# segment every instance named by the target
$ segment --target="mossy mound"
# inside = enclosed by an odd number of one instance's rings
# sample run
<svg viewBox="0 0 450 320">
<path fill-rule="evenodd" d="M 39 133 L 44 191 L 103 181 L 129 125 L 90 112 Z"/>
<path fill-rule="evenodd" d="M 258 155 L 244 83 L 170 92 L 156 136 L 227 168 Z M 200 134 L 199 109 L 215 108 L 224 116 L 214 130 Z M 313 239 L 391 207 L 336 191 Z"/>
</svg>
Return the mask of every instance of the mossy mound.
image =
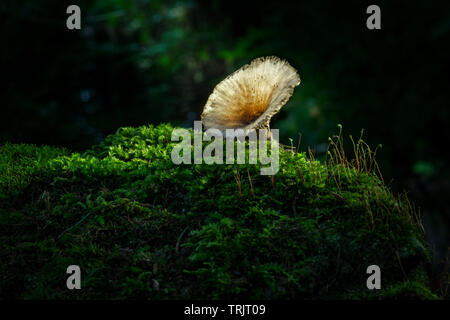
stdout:
<svg viewBox="0 0 450 320">
<path fill-rule="evenodd" d="M 0 240 L 1 252 L 0 275 L 0 298 L 101 299 L 143 298 L 148 299 L 264 299 L 287 298 L 308 299 L 437 298 L 427 287 L 427 270 L 429 263 L 429 249 L 407 197 L 394 196 L 376 175 L 361 164 L 363 157 L 350 166 L 347 162 L 323 164 L 310 159 L 304 154 L 286 150 L 280 152 L 280 171 L 274 176 L 260 176 L 260 165 L 174 165 L 170 156 L 175 143 L 170 141 L 172 128 L 169 124 L 156 127 L 123 128 L 83 154 L 53 148 L 6 144 L 0 147 Z M 366 268 L 374 263 L 381 268 L 382 289 L 370 291 L 366 286 Z M 82 272 L 82 289 L 70 291 L 66 287 L 68 265 L 79 265 Z"/>
</svg>

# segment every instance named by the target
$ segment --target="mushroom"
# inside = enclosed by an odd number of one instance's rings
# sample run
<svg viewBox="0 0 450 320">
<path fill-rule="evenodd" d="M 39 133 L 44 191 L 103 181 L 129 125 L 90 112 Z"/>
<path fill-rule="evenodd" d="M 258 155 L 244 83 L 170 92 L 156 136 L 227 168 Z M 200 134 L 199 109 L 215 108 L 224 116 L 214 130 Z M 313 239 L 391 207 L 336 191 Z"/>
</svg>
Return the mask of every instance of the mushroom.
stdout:
<svg viewBox="0 0 450 320">
<path fill-rule="evenodd" d="M 286 61 L 273 56 L 256 58 L 249 64 L 245 65 L 228 76 L 216 86 L 205 104 L 201 117 L 202 122 L 205 129 L 215 128 L 224 133 L 226 129 L 242 129 L 247 132 L 253 129 L 265 129 L 270 130 L 269 124 L 270 120 L 292 96 L 295 87 L 300 84 L 300 78 L 296 70 Z"/>
</svg>

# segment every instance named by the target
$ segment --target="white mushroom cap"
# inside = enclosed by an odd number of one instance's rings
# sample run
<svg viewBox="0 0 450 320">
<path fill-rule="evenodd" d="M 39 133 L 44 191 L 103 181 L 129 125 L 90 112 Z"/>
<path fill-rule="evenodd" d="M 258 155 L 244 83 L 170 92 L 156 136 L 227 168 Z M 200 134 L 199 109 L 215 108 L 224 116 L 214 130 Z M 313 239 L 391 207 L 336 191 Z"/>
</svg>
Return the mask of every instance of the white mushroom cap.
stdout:
<svg viewBox="0 0 450 320">
<path fill-rule="evenodd" d="M 294 88 L 300 84 L 300 78 L 296 70 L 286 61 L 273 56 L 257 58 L 228 76 L 216 86 L 207 101 L 201 116 L 202 122 L 205 129 L 214 128 L 218 129 L 223 132 L 227 129 L 242 129 L 246 131 L 253 129 L 257 129 L 268 128 L 270 120 L 292 96 Z"/>
</svg>

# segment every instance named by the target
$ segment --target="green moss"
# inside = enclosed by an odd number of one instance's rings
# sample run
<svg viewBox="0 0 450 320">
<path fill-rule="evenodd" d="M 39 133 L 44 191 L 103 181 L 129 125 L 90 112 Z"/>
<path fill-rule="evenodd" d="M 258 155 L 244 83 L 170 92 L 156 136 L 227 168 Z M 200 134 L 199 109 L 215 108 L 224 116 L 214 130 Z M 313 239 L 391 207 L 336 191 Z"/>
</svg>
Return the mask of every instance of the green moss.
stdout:
<svg viewBox="0 0 450 320">
<path fill-rule="evenodd" d="M 389 285 L 377 294 L 365 293 L 358 297 L 354 297 L 357 299 L 378 300 L 384 299 L 382 300 L 438 300 L 437 296 L 427 287 L 422 283 L 418 281 L 414 281 L 410 282 L 406 282 L 390 285 Z"/>
<path fill-rule="evenodd" d="M 123 128 L 83 154 L 45 147 L 9 144 L 1 147 L 0 238 L 2 261 L 0 265 L 0 298 L 108 299 L 139 298 L 155 299 L 210 298 L 248 298 L 257 299 L 290 298 L 323 299 L 332 298 L 355 299 L 420 297 L 428 299 L 437 297 L 428 290 L 426 271 L 429 264 L 429 249 L 408 198 L 394 196 L 373 172 L 357 161 L 353 163 L 329 161 L 325 164 L 311 159 L 304 154 L 285 150 L 280 153 L 280 171 L 273 177 L 260 175 L 260 165 L 174 165 L 170 157 L 174 142 L 169 141 L 173 129 L 169 124 L 155 127 Z M 366 287 L 366 267 L 372 264 L 380 265 L 382 272 L 383 289 L 370 292 Z M 72 264 L 80 265 L 82 272 L 82 290 L 66 290 L 66 267 Z"/>
<path fill-rule="evenodd" d="M 49 160 L 61 155 L 68 154 L 68 151 L 63 149 L 46 146 L 38 147 L 33 145 L 19 144 L 13 144 L 7 143 L 0 146 L 0 199 L 6 199 L 19 193 L 28 185 L 34 175 L 41 170 L 44 170 Z"/>
</svg>

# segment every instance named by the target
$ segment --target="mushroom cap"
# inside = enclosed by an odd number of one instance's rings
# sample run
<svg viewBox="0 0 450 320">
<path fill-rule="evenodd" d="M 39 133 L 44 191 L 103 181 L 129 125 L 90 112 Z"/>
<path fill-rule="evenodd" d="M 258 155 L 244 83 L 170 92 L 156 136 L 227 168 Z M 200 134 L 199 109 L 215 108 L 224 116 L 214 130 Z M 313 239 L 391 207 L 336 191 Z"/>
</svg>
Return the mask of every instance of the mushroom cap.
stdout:
<svg viewBox="0 0 450 320">
<path fill-rule="evenodd" d="M 246 131 L 253 129 L 257 129 L 268 128 L 270 120 L 292 96 L 295 87 L 300 84 L 300 78 L 296 70 L 286 61 L 273 56 L 263 57 L 252 60 L 250 64 L 245 65 L 228 76 L 216 86 L 205 104 L 201 117 L 202 122 L 205 129 L 214 128 L 218 129 L 223 132 L 227 129 L 242 129 Z"/>
</svg>

